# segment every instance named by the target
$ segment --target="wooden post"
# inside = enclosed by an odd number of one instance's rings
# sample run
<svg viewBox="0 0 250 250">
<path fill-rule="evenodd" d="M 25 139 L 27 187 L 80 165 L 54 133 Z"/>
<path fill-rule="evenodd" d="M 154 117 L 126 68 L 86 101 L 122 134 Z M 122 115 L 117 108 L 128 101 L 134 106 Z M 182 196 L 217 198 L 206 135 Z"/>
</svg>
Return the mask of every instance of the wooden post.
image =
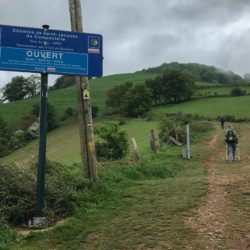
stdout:
<svg viewBox="0 0 250 250">
<path fill-rule="evenodd" d="M 138 149 L 137 144 L 134 137 L 132 139 L 131 137 L 131 142 L 132 152 L 134 160 L 136 160 L 136 161 L 140 159 L 140 155 Z"/>
<path fill-rule="evenodd" d="M 175 138 L 178 142 L 179 140 L 179 133 L 178 135 L 179 129 L 177 124 L 174 125 L 175 134 Z"/>
<path fill-rule="evenodd" d="M 159 148 L 158 137 L 154 130 L 152 129 L 150 132 L 150 147 L 153 152 L 156 153 Z"/>
<path fill-rule="evenodd" d="M 75 77 L 76 89 L 77 95 L 78 117 L 79 126 L 80 138 L 81 160 L 82 158 L 84 177 L 91 179 L 97 179 L 96 157 L 95 148 L 93 128 L 91 106 L 89 94 L 84 96 L 84 93 L 89 93 L 89 85 L 87 77 Z M 69 0 L 69 7 L 71 22 L 71 27 L 72 31 L 77 32 L 83 32 L 81 4 L 80 0 Z"/>
</svg>

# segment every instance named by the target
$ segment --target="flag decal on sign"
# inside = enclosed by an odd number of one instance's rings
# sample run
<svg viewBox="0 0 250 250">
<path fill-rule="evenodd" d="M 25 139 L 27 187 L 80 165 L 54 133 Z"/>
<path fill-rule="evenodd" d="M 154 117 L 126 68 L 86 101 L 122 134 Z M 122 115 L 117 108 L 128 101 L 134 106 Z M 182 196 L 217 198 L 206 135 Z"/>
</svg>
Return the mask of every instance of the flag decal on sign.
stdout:
<svg viewBox="0 0 250 250">
<path fill-rule="evenodd" d="M 99 37 L 93 36 L 89 36 L 88 39 L 88 53 L 90 53 L 99 54 L 100 52 L 100 41 Z"/>
</svg>

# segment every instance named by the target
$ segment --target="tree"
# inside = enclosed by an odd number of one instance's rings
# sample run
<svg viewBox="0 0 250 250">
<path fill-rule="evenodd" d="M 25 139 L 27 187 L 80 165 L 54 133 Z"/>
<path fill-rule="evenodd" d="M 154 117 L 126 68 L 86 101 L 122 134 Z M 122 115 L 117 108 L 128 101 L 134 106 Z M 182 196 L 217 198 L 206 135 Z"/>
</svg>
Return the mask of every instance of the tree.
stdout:
<svg viewBox="0 0 250 250">
<path fill-rule="evenodd" d="M 194 90 L 194 81 L 191 75 L 184 72 L 182 72 L 178 70 L 172 70 L 165 72 L 162 78 L 162 85 L 163 83 L 162 90 L 163 98 L 164 98 L 166 102 L 174 102 L 174 103 L 178 101 L 190 99 L 192 94 Z"/>
<path fill-rule="evenodd" d="M 145 114 L 145 112 L 149 111 L 152 105 L 153 100 L 152 97 L 152 90 L 141 84 L 142 85 L 137 85 L 132 88 L 128 91 L 124 97 L 122 104 L 122 108 L 121 109 L 124 114 L 128 116 L 134 117 Z"/>
<path fill-rule="evenodd" d="M 7 101 L 6 100 L 10 102 L 24 99 L 33 96 L 37 95 L 39 93 L 40 81 L 40 77 L 37 75 L 32 75 L 29 77 L 25 78 L 22 76 L 17 76 L 12 78 L 11 82 L 8 83 L 1 91 L 3 94 L 3 101 Z"/>
<path fill-rule="evenodd" d="M 72 76 L 62 76 L 58 78 L 57 78 L 54 85 L 50 88 L 51 90 L 60 89 L 66 88 L 70 86 L 74 86 L 75 84 L 74 77 Z"/>
<path fill-rule="evenodd" d="M 26 93 L 26 97 L 25 95 L 26 99 L 28 97 L 36 96 L 39 93 L 40 89 L 41 79 L 39 75 L 32 75 L 26 78 L 25 88 L 24 86 Z"/>
<path fill-rule="evenodd" d="M 8 83 L 1 91 L 3 94 L 3 100 L 5 101 L 7 100 L 11 102 L 14 101 L 23 99 L 27 94 L 26 89 L 26 79 L 22 76 L 17 76 L 12 78 L 11 82 Z"/>
<path fill-rule="evenodd" d="M 121 107 L 124 100 L 125 96 L 129 89 L 131 89 L 133 85 L 131 82 L 127 82 L 118 86 L 116 86 L 111 89 L 107 91 L 107 95 L 106 106 L 108 107 L 112 107 L 118 110 L 119 112 L 121 109 Z"/>
<path fill-rule="evenodd" d="M 154 101 L 155 104 L 158 104 L 162 102 L 162 91 L 163 89 L 162 78 L 158 76 L 157 78 L 156 76 L 156 78 L 152 80 L 153 79 L 146 80 L 145 84 L 146 86 L 147 87 L 152 90 L 152 97 Z"/>
</svg>

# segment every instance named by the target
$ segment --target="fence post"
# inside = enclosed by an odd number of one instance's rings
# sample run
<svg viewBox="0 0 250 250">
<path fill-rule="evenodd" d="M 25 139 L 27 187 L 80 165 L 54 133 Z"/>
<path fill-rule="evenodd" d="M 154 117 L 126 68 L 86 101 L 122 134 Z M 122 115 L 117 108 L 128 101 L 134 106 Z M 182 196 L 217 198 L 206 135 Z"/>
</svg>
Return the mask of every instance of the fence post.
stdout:
<svg viewBox="0 0 250 250">
<path fill-rule="evenodd" d="M 150 135 L 150 147 L 153 152 L 156 153 L 159 148 L 158 137 L 154 130 L 152 129 L 151 128 Z"/>
<path fill-rule="evenodd" d="M 131 138 L 131 142 L 132 152 L 134 160 L 136 160 L 136 161 L 140 159 L 140 154 L 138 150 L 137 144 L 135 138 L 133 138 L 135 137 Z"/>
</svg>

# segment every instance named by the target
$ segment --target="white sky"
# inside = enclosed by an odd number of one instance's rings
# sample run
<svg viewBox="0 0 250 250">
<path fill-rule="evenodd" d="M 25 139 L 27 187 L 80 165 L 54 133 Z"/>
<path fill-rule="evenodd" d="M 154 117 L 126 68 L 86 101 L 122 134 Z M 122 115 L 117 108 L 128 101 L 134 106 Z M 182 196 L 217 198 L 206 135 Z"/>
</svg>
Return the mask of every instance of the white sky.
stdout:
<svg viewBox="0 0 250 250">
<path fill-rule="evenodd" d="M 217 66 L 226 70 L 230 70 L 242 75 L 250 72 L 250 0 L 244 0 L 86 0 L 82 1 L 82 8 L 84 16 L 85 31 L 91 33 L 101 33 L 104 38 L 104 75 L 127 72 L 131 72 L 173 61 L 184 62 L 194 62 Z M 68 0 L 0 0 L 0 23 L 4 24 L 39 28 L 44 24 L 49 24 L 52 29 L 70 30 L 70 23 L 68 7 Z M 14 76 L 22 73 L 0 71 L 0 89 Z M 56 77 L 50 77 L 51 83 Z"/>
</svg>

